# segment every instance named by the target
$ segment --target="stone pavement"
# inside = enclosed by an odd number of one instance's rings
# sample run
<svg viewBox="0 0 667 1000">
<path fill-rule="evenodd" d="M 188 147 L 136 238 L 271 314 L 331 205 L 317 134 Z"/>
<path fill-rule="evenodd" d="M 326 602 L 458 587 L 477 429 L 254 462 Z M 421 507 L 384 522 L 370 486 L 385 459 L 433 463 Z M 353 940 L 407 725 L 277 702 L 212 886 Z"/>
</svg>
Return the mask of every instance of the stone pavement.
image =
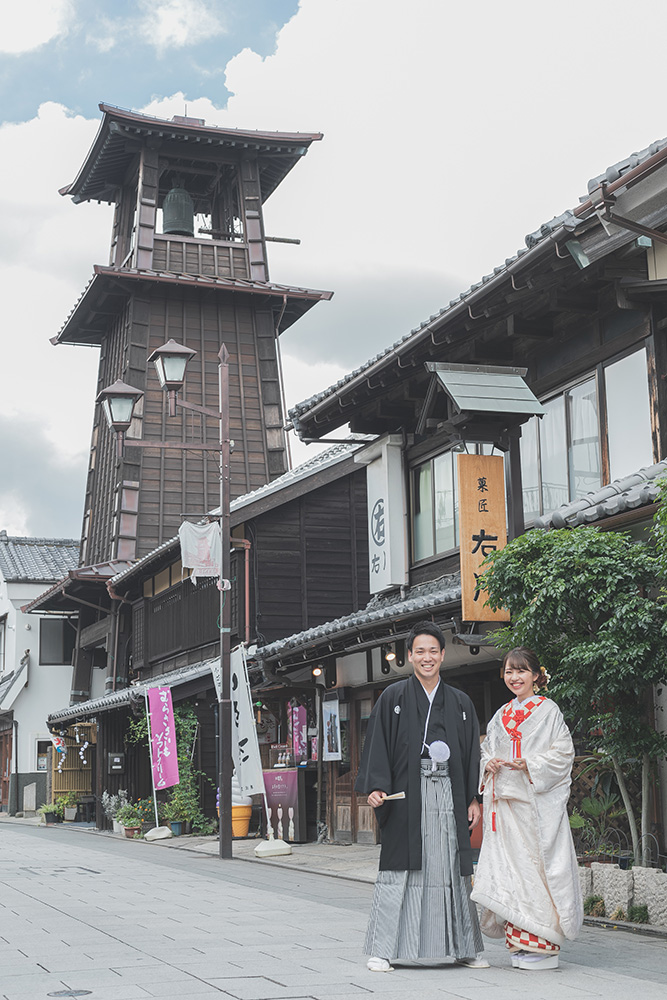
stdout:
<svg viewBox="0 0 667 1000">
<path fill-rule="evenodd" d="M 282 863 L 219 861 L 214 840 L 197 838 L 171 841 L 166 848 L 66 826 L 48 827 L 8 820 L 0 822 L 0 997 L 4 1000 L 33 1000 L 66 990 L 88 990 L 92 1000 L 118 1000 L 223 997 L 233 1000 L 349 1000 L 373 993 L 380 1000 L 446 1000 L 484 1000 L 490 991 L 495 1000 L 553 1000 L 580 998 L 663 1000 L 667 967 L 667 940 L 586 926 L 578 940 L 565 946 L 560 970 L 536 974 L 510 969 L 501 943 L 489 942 L 486 953 L 492 968 L 477 971 L 450 965 L 399 967 L 391 974 L 368 973 L 361 950 L 372 889 L 366 878 L 374 848 L 354 863 L 355 849 L 328 845 L 299 845 Z M 336 879 L 305 870 L 332 852 L 348 870 Z M 253 841 L 236 841 L 235 852 L 253 851 Z"/>
</svg>

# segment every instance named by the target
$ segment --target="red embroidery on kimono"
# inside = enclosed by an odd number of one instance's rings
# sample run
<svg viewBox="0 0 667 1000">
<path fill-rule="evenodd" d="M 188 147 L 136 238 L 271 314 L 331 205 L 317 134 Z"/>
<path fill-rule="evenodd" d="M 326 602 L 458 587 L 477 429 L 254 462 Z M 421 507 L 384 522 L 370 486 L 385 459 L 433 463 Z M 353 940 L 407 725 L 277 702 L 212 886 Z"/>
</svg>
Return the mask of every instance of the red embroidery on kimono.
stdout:
<svg viewBox="0 0 667 1000">
<path fill-rule="evenodd" d="M 513 759 L 521 758 L 521 745 L 522 735 L 520 729 L 521 725 L 527 720 L 535 709 L 545 701 L 545 697 L 541 696 L 524 702 L 519 708 L 512 710 L 513 702 L 508 703 L 503 709 L 502 720 L 503 725 L 512 742 L 513 754 Z"/>
</svg>

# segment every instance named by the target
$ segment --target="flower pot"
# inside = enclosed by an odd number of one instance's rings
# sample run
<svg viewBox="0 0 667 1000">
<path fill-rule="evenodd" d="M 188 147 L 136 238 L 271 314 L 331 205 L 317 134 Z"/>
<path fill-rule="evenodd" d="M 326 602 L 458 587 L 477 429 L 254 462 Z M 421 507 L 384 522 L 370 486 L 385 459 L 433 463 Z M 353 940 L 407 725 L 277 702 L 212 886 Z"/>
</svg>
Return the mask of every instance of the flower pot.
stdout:
<svg viewBox="0 0 667 1000">
<path fill-rule="evenodd" d="M 57 818 L 55 813 L 51 812 L 44 812 L 44 819 L 46 825 L 51 825 L 57 822 Z"/>
<path fill-rule="evenodd" d="M 113 827 L 113 834 L 123 834 L 124 828 L 117 820 L 113 819 L 112 821 Z"/>
<path fill-rule="evenodd" d="M 64 807 L 64 820 L 70 822 L 75 821 L 78 809 L 77 805 L 72 807 Z"/>
<path fill-rule="evenodd" d="M 252 805 L 232 805 L 232 835 L 235 837 L 247 837 L 249 826 L 252 810 Z"/>
<path fill-rule="evenodd" d="M 169 824 L 172 832 L 172 836 L 181 836 L 183 832 L 183 821 L 172 820 Z"/>
<path fill-rule="evenodd" d="M 124 827 L 124 833 L 127 838 L 132 838 L 137 835 L 141 833 L 141 826 L 135 826 L 131 827 Z"/>
</svg>

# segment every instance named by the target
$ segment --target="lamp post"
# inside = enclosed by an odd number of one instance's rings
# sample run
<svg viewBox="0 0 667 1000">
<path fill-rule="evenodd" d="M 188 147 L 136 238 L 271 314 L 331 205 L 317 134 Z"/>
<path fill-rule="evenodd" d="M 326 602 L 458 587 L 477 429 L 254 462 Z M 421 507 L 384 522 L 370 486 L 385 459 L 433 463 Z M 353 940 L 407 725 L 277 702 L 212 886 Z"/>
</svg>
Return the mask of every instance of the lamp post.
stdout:
<svg viewBox="0 0 667 1000">
<path fill-rule="evenodd" d="M 177 398 L 182 387 L 188 362 L 198 353 L 170 339 L 148 357 L 154 363 L 161 386 L 168 393 L 170 417 L 175 415 L 177 405 L 217 419 L 219 423 L 219 444 L 217 448 L 189 443 L 131 440 L 132 447 L 214 451 L 219 455 L 220 477 L 221 578 L 220 585 L 220 695 L 218 703 L 218 778 L 220 793 L 219 831 L 219 858 L 232 859 L 232 779 L 230 638 L 231 634 L 231 602 L 229 598 L 230 556 L 230 449 L 229 426 L 229 354 L 224 343 L 219 352 L 219 412 Z M 99 393 L 97 401 L 102 403 L 108 425 L 117 434 L 118 454 L 122 458 L 124 435 L 130 425 L 135 403 L 143 395 L 142 391 L 118 381 Z"/>
</svg>

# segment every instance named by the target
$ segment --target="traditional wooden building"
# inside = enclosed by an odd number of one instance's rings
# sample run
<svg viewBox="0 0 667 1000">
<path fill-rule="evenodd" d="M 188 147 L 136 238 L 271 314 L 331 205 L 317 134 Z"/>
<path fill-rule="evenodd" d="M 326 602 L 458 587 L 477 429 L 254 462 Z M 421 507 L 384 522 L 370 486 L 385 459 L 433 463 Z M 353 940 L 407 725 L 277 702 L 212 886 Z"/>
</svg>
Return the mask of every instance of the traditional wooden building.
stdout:
<svg viewBox="0 0 667 1000">
<path fill-rule="evenodd" d="M 75 180 L 60 192 L 78 203 L 93 200 L 115 205 L 109 264 L 95 266 L 93 277 L 53 343 L 100 347 L 98 392 L 118 380 L 143 391 L 121 458 L 98 405 L 94 417 L 81 547 L 82 565 L 144 556 L 175 534 L 184 515 L 203 514 L 217 504 L 219 479 L 216 457 L 205 451 L 170 450 L 168 445 L 184 441 L 216 447 L 219 431 L 217 419 L 190 413 L 170 420 L 155 371 L 147 358 L 170 338 L 198 353 L 190 365 L 183 395 L 191 402 L 218 412 L 218 352 L 224 343 L 230 355 L 230 433 L 236 443 L 231 462 L 231 495 L 241 496 L 287 471 L 278 336 L 316 303 L 332 294 L 270 282 L 266 241 L 263 218 L 263 204 L 321 134 L 251 132 L 207 126 L 203 120 L 178 116 L 168 121 L 100 105 L 103 116 L 96 138 Z M 155 450 L 131 447 L 132 439 L 156 442 Z"/>
<path fill-rule="evenodd" d="M 473 697 L 482 726 L 505 697 L 495 649 L 487 640 L 483 614 L 463 614 L 461 595 L 461 547 L 471 542 L 460 537 L 457 453 L 499 454 L 505 458 L 510 535 L 548 523 L 568 523 L 573 510 L 586 521 L 591 496 L 610 504 L 610 527 L 647 519 L 641 501 L 612 510 L 620 492 L 617 482 L 645 465 L 637 480 L 652 481 L 656 465 L 667 453 L 667 140 L 617 164 L 592 181 L 579 205 L 546 223 L 526 238 L 526 247 L 414 330 L 328 389 L 306 399 L 290 411 L 291 424 L 302 438 L 321 440 L 345 426 L 377 438 L 355 457 L 367 468 L 371 602 L 365 610 L 267 644 L 256 653 L 266 674 L 287 676 L 322 663 L 335 678 L 343 746 L 341 760 L 332 763 L 328 820 L 332 836 L 362 842 L 376 837 L 370 808 L 352 791 L 368 716 L 381 687 L 407 671 L 402 643 L 411 625 L 424 617 L 439 622 L 449 633 L 444 675 Z M 452 383 L 488 379 L 481 396 L 506 392 L 488 386 L 493 377 L 520 381 L 541 404 L 520 428 L 503 406 L 487 407 L 486 431 L 477 408 Z M 564 514 L 550 513 L 564 504 Z"/>
<path fill-rule="evenodd" d="M 312 627 L 365 606 L 369 599 L 366 527 L 366 474 L 353 460 L 362 443 L 352 441 L 331 448 L 274 481 L 232 502 L 231 643 L 254 647 L 298 629 Z M 115 685 L 103 693 L 51 711 L 48 724 L 57 731 L 71 732 L 77 724 L 96 722 L 95 795 L 127 788 L 134 799 L 150 793 L 147 753 L 140 747 L 127 746 L 128 724 L 135 709 L 142 713 L 144 688 L 157 684 L 170 685 L 174 701 L 193 704 L 200 724 L 196 748 L 198 766 L 212 781 L 202 783 L 203 806 L 211 816 L 215 806 L 217 701 L 212 672 L 219 663 L 219 594 L 214 578 L 200 579 L 195 587 L 182 569 L 178 535 L 133 563 L 126 563 L 106 582 L 106 600 L 113 606 L 127 608 L 129 632 L 114 648 Z M 267 680 L 256 667 L 253 674 L 264 766 L 271 766 L 271 746 L 286 744 L 292 725 L 292 709 L 301 709 L 312 730 L 317 728 L 317 686 L 310 667 L 285 682 L 279 677 Z M 317 747 L 311 739 L 299 773 L 304 786 L 306 815 L 302 827 L 313 839 L 317 832 Z M 31 605 L 34 611 L 68 599 L 63 584 Z M 104 645 L 109 639 L 107 609 L 99 609 L 96 641 Z M 123 770 L 109 771 L 108 761 L 124 753 Z M 105 821 L 98 809 L 98 825 Z"/>
</svg>

